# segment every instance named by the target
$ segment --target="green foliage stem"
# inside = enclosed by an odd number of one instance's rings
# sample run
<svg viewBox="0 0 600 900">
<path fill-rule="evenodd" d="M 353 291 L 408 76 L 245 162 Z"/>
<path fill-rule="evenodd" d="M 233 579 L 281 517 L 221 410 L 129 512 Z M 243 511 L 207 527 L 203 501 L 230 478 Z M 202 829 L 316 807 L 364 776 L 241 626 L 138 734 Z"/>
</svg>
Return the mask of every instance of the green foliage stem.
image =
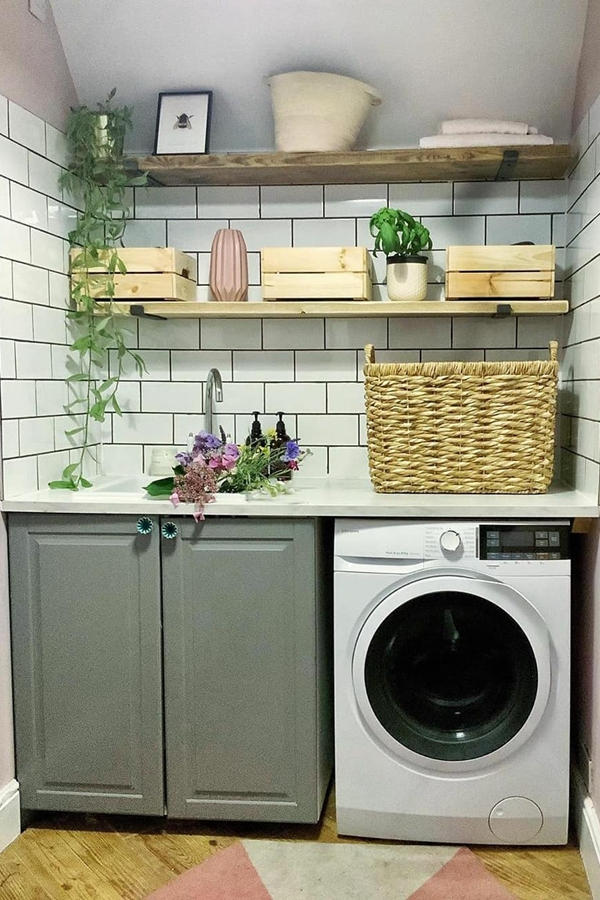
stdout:
<svg viewBox="0 0 600 900">
<path fill-rule="evenodd" d="M 429 230 L 405 211 L 384 207 L 379 210 L 370 218 L 370 233 L 375 238 L 374 247 L 374 256 L 381 250 L 388 256 L 394 255 L 407 256 L 416 256 L 432 248 L 432 242 Z"/>
<path fill-rule="evenodd" d="M 146 175 L 131 177 L 125 172 L 123 154 L 124 138 L 131 125 L 131 109 L 112 106 L 114 89 L 104 103 L 99 104 L 96 110 L 83 106 L 72 110 L 67 127 L 67 138 L 70 154 L 69 166 L 60 179 L 61 186 L 72 196 L 82 199 L 76 227 L 69 233 L 70 246 L 77 249 L 70 260 L 72 308 L 66 314 L 75 326 L 76 337 L 70 347 L 75 355 L 78 370 L 66 380 L 78 394 L 64 409 L 74 419 L 74 426 L 65 432 L 69 439 L 73 438 L 78 446 L 77 459 L 64 469 L 61 480 L 48 483 L 51 488 L 76 490 L 92 485 L 83 475 L 87 456 L 93 458 L 92 422 L 104 423 L 107 411 L 122 416 L 117 395 L 126 360 L 130 357 L 141 377 L 146 368 L 140 355 L 126 346 L 126 335 L 114 310 L 115 274 L 126 274 L 126 268 L 115 246 L 121 243 L 128 217 L 126 189 L 147 183 Z M 102 307 L 103 316 L 99 317 L 95 296 L 108 296 Z M 108 373 L 108 347 L 114 348 L 114 357 Z M 104 370 L 109 377 L 101 378 Z"/>
</svg>

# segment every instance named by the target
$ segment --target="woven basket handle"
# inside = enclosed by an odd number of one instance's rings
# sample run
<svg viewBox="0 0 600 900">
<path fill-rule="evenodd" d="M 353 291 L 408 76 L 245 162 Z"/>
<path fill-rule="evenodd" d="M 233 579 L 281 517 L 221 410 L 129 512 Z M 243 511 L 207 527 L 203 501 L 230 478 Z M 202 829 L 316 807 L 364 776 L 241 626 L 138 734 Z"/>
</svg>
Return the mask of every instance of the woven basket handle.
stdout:
<svg viewBox="0 0 600 900">
<path fill-rule="evenodd" d="M 549 352 L 551 361 L 556 361 L 557 359 L 558 345 L 558 341 L 551 341 L 549 344 Z"/>
<path fill-rule="evenodd" d="M 374 345 L 370 344 L 365 345 L 365 365 L 371 364 L 375 362 L 375 352 Z"/>
</svg>

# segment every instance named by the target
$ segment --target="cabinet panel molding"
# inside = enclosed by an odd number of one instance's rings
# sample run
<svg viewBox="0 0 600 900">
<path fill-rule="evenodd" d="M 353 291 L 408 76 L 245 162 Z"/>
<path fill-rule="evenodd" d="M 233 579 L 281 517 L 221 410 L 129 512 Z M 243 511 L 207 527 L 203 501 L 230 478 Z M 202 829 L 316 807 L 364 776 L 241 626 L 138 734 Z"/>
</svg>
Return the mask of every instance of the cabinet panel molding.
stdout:
<svg viewBox="0 0 600 900">
<path fill-rule="evenodd" d="M 134 518 L 105 516 L 11 515 L 9 522 L 17 764 L 23 804 L 26 808 L 150 814 L 164 813 L 162 757 L 162 684 L 160 616 L 160 566 L 158 536 L 137 536 Z"/>
</svg>

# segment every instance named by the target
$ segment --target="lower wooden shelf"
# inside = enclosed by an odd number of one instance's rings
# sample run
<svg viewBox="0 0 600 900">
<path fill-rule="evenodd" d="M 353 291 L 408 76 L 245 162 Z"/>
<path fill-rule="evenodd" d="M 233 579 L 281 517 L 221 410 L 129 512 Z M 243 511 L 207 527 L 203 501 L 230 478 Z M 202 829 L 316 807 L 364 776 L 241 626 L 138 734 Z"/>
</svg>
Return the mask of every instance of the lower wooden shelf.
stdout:
<svg viewBox="0 0 600 900">
<path fill-rule="evenodd" d="M 135 315 L 139 317 L 190 318 L 300 318 L 362 317 L 429 316 L 496 316 L 519 315 L 560 315 L 569 312 L 569 303 L 565 300 L 507 300 L 492 301 L 426 301 L 410 303 L 381 301 L 359 303 L 355 302 L 333 301 L 227 303 L 215 302 L 148 302 L 138 301 L 134 304 L 115 303 L 115 311 L 121 315 Z M 99 309 L 99 315 L 105 314 Z"/>
</svg>

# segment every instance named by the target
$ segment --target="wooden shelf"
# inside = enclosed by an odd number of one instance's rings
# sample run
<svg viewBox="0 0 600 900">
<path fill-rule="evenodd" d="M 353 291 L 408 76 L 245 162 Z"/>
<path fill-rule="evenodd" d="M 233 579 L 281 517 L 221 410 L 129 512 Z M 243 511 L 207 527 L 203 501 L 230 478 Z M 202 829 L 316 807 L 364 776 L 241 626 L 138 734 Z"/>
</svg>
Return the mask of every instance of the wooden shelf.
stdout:
<svg viewBox="0 0 600 900">
<path fill-rule="evenodd" d="M 518 150 L 516 166 L 510 170 L 510 177 L 515 180 L 563 178 L 573 161 L 571 146 L 555 144 L 546 146 L 415 149 L 331 152 L 215 154 L 207 155 L 166 155 L 141 157 L 136 160 L 137 166 L 161 185 L 279 185 L 450 181 L 495 180 L 507 149 Z"/>
<path fill-rule="evenodd" d="M 437 301 L 405 303 L 383 301 L 361 302 L 328 301 L 232 303 L 208 302 L 138 302 L 132 305 L 140 310 L 139 315 L 161 316 L 167 318 L 300 318 L 425 316 L 498 316 L 498 306 L 509 306 L 513 315 L 558 315 L 568 313 L 569 303 L 563 300 L 469 301 Z M 130 304 L 114 304 L 119 314 L 130 315 Z M 98 314 L 103 315 L 100 308 Z"/>
</svg>

